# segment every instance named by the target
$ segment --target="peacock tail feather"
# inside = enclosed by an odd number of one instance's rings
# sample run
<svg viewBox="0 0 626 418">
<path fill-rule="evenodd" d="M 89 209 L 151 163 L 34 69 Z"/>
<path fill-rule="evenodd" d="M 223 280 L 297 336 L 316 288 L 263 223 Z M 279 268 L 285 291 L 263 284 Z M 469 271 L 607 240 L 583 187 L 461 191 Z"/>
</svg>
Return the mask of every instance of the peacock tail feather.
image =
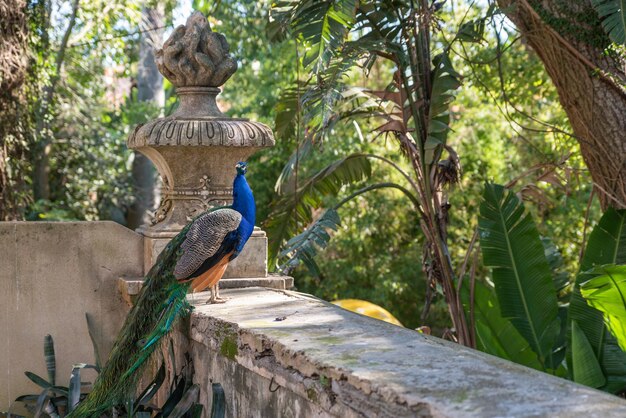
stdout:
<svg viewBox="0 0 626 418">
<path fill-rule="evenodd" d="M 181 246 L 191 225 L 187 225 L 166 247 L 159 256 L 155 264 L 148 273 L 142 289 L 124 324 L 112 349 L 107 362 L 96 380 L 92 392 L 67 417 L 74 418 L 99 417 L 113 406 L 124 403 L 130 396 L 134 395 L 142 369 L 158 346 L 158 342 L 169 332 L 177 319 L 191 311 L 191 307 L 185 299 L 190 284 L 178 282 L 174 275 L 174 267 L 182 253 Z"/>
</svg>

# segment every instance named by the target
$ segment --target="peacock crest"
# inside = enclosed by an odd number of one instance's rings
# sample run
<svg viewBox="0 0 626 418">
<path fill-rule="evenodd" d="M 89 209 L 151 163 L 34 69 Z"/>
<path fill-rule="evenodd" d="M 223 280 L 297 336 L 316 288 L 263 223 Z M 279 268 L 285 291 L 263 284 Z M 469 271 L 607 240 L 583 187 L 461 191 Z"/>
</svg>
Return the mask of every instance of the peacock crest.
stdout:
<svg viewBox="0 0 626 418">
<path fill-rule="evenodd" d="M 194 12 L 187 20 L 186 24 L 176 28 L 172 34 L 164 44 L 162 49 L 156 51 L 156 63 L 159 70 L 175 87 L 218 87 L 225 83 L 234 73 L 237 69 L 237 62 L 229 53 L 229 46 L 224 35 L 212 31 L 209 22 L 201 12 Z"/>
</svg>

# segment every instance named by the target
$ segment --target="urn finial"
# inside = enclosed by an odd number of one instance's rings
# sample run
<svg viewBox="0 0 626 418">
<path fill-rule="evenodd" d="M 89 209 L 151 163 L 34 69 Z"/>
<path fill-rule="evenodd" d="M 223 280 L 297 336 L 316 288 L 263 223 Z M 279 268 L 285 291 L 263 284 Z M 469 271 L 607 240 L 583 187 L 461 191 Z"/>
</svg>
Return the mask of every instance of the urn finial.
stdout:
<svg viewBox="0 0 626 418">
<path fill-rule="evenodd" d="M 209 22 L 201 12 L 194 12 L 187 20 L 186 24 L 177 27 L 160 50 L 156 51 L 156 63 L 159 70 L 175 87 L 218 87 L 224 84 L 234 73 L 237 69 L 237 62 L 229 53 L 229 46 L 224 35 L 212 31 Z"/>
</svg>

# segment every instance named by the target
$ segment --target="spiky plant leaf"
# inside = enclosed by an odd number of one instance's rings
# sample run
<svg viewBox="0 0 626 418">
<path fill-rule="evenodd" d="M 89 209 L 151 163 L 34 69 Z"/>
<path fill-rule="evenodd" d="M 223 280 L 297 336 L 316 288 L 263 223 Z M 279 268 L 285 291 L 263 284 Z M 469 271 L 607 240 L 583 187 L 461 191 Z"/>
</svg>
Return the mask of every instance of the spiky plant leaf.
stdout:
<svg viewBox="0 0 626 418">
<path fill-rule="evenodd" d="M 626 44 L 626 0 L 592 0 L 592 3 L 602 21 L 603 28 L 613 42 L 620 44 Z"/>
<path fill-rule="evenodd" d="M 52 336 L 48 334 L 44 338 L 44 355 L 48 376 L 48 380 L 51 385 L 56 385 L 56 361 L 54 347 L 54 342 Z"/>
<path fill-rule="evenodd" d="M 606 384 L 602 389 L 606 391 L 615 393 L 626 388 L 626 355 L 620 348 L 615 338 L 608 331 L 605 326 L 602 312 L 588 305 L 580 293 L 580 285 L 596 276 L 592 272 L 593 267 L 610 264 L 626 264 L 626 210 L 617 210 L 610 208 L 604 214 L 590 235 L 570 301 L 568 324 L 575 320 L 591 345 L 606 377 Z M 568 362 L 571 367 L 571 348 L 568 353 Z"/>
<path fill-rule="evenodd" d="M 200 386 L 198 384 L 194 384 L 186 391 L 182 398 L 178 402 L 173 410 L 169 415 L 169 418 L 180 418 L 184 416 L 192 407 L 198 399 L 200 390 Z"/>
<path fill-rule="evenodd" d="M 167 418 L 172 412 L 183 397 L 186 391 L 187 380 L 182 376 L 177 380 L 175 382 L 175 387 L 174 389 L 167 399 L 160 412 L 156 416 L 156 418 Z"/>
<path fill-rule="evenodd" d="M 98 344 L 97 344 L 95 335 L 96 335 L 95 321 L 90 314 L 86 313 L 85 315 L 87 324 L 88 332 L 91 341 L 95 359 L 95 365 L 99 371 L 102 365 L 102 360 Z"/>
<path fill-rule="evenodd" d="M 82 384 L 81 379 L 81 370 L 86 368 L 91 369 L 98 370 L 97 366 L 83 363 L 74 364 L 72 370 L 70 378 L 69 386 L 68 407 L 69 411 L 73 411 L 78 404 L 80 400 Z"/>
<path fill-rule="evenodd" d="M 226 406 L 225 394 L 222 386 L 218 383 L 212 383 L 212 401 L 211 418 L 225 418 Z"/>
<path fill-rule="evenodd" d="M 137 406 L 143 406 L 147 405 L 150 401 L 158 391 L 162 385 L 165 380 L 166 375 L 165 362 L 166 361 L 162 361 L 161 365 L 154 379 L 144 390 L 137 399 Z"/>
<path fill-rule="evenodd" d="M 536 226 L 518 198 L 502 186 L 493 184 L 486 184 L 480 209 L 479 223 L 480 241 L 485 266 L 492 268 L 493 278 L 503 317 L 509 319 L 519 332 L 528 342 L 544 367 L 553 349 L 559 333 L 558 307 L 556 293 L 548 265 Z"/>
<path fill-rule="evenodd" d="M 32 382 L 45 389 L 52 387 L 53 385 L 47 381 L 43 378 L 32 372 L 26 370 L 25 374 Z"/>
</svg>

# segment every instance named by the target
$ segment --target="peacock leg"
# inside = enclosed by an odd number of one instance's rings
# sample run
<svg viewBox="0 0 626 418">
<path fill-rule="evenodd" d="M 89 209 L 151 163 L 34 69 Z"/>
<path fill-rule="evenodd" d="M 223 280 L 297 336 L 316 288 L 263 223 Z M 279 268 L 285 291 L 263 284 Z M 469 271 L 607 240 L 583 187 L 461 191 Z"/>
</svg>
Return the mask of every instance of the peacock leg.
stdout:
<svg viewBox="0 0 626 418">
<path fill-rule="evenodd" d="M 229 299 L 227 298 L 223 298 L 219 296 L 219 282 L 210 288 L 210 297 L 208 301 L 207 300 L 207 304 L 220 303 L 224 303 Z"/>
</svg>

